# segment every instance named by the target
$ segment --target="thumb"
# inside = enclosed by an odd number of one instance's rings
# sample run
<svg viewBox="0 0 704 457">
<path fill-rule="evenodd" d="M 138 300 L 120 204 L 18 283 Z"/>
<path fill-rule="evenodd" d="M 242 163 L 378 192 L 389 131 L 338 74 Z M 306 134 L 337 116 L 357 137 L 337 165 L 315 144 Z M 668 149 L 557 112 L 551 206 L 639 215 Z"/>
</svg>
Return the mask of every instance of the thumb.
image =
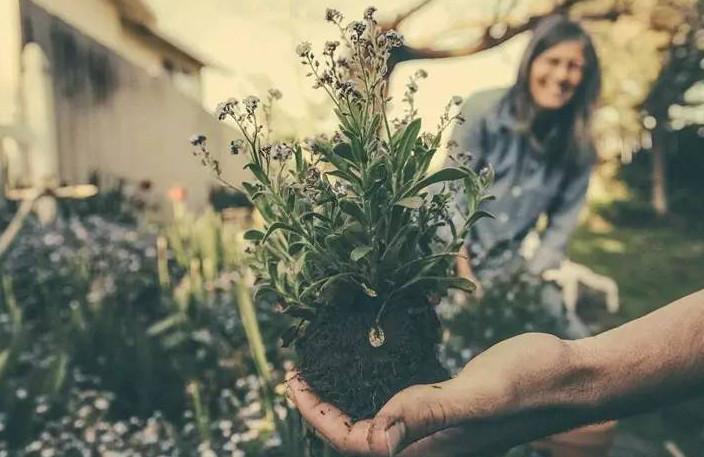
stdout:
<svg viewBox="0 0 704 457">
<path fill-rule="evenodd" d="M 454 379 L 439 383 L 412 386 L 398 393 L 381 409 L 374 419 L 374 429 L 384 433 L 381 438 L 385 442 L 391 456 L 395 455 L 406 446 L 417 440 L 461 421 L 463 408 L 461 398 L 462 390 L 458 389 Z"/>
</svg>

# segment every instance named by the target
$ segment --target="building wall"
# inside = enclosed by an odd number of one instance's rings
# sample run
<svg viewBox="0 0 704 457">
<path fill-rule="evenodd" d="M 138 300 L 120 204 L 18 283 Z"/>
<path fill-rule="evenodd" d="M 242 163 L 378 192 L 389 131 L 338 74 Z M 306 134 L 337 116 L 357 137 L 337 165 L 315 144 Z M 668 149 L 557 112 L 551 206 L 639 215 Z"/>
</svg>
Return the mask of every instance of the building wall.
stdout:
<svg viewBox="0 0 704 457">
<path fill-rule="evenodd" d="M 8 126 L 18 122 L 19 89 L 21 37 L 19 15 L 19 0 L 0 0 L 0 126 Z"/>
<path fill-rule="evenodd" d="M 208 135 L 214 154 L 222 159 L 226 177 L 239 184 L 244 176 L 242 159 L 235 160 L 225 157 L 227 143 L 235 134 L 234 130 L 218 121 L 201 107 L 199 102 L 184 94 L 166 77 L 155 77 L 61 19 L 53 16 L 31 2 L 24 1 L 22 11 L 25 32 L 32 35 L 24 39 L 37 43 L 47 56 L 51 69 L 58 140 L 59 177 L 62 182 L 72 184 L 87 182 L 94 172 L 128 179 L 134 182 L 149 181 L 156 193 L 164 194 L 172 185 L 183 186 L 187 192 L 187 203 L 194 207 L 201 207 L 207 200 L 208 191 L 216 183 L 192 155 L 188 139 L 195 132 Z"/>
<path fill-rule="evenodd" d="M 147 42 L 130 28 L 123 26 L 117 6 L 113 3 L 107 0 L 31 0 L 38 6 L 91 37 L 99 43 L 113 50 L 129 61 L 144 69 L 151 74 L 163 74 L 163 63 L 164 57 L 174 60 L 181 66 L 192 68 L 194 63 L 186 61 L 173 53 Z M 194 78 L 200 80 L 196 70 Z"/>
</svg>

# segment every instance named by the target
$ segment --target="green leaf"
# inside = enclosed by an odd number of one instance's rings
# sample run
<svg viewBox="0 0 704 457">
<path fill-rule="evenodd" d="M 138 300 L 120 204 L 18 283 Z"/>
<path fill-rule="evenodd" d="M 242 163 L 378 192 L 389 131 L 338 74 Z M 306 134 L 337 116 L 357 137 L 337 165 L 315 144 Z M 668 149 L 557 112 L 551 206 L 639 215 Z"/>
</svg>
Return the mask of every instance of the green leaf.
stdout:
<svg viewBox="0 0 704 457">
<path fill-rule="evenodd" d="M 410 123 L 406 128 L 398 143 L 396 154 L 398 164 L 405 164 L 407 158 L 416 140 L 421 128 L 421 121 L 419 117 Z"/>
<path fill-rule="evenodd" d="M 424 198 L 416 196 L 411 196 L 413 197 L 408 197 L 404 198 L 396 203 L 394 205 L 413 209 L 417 209 L 421 207 L 424 203 Z"/>
<path fill-rule="evenodd" d="M 339 156 L 338 156 L 333 153 L 329 153 L 331 154 L 324 155 L 324 159 L 335 166 L 336 169 L 344 171 L 348 171 L 350 167 L 350 162 L 347 161 Z"/>
<path fill-rule="evenodd" d="M 295 200 L 296 196 L 294 191 L 292 190 L 294 189 L 289 188 L 288 191 L 288 197 L 286 203 L 286 208 L 289 213 L 293 213 L 295 208 Z"/>
<path fill-rule="evenodd" d="M 353 249 L 350 255 L 351 260 L 355 262 L 359 261 L 361 259 L 367 255 L 368 253 L 372 251 L 373 247 L 371 246 L 360 246 L 354 249 Z"/>
<path fill-rule="evenodd" d="M 246 231 L 243 236 L 245 240 L 253 241 L 257 241 L 261 240 L 264 236 L 265 235 L 262 231 L 254 229 L 249 229 L 251 230 Z"/>
<path fill-rule="evenodd" d="M 298 336 L 302 321 L 297 324 L 290 326 L 281 336 L 282 343 L 282 347 L 286 348 L 290 346 L 290 345 Z"/>
<path fill-rule="evenodd" d="M 301 220 L 303 221 L 307 221 L 310 219 L 317 219 L 324 223 L 328 225 L 332 225 L 332 221 L 327 217 L 319 213 L 313 212 L 306 212 L 301 216 Z"/>
<path fill-rule="evenodd" d="M 269 184 L 269 179 L 263 169 L 257 164 L 253 162 L 245 164 L 244 168 L 250 170 L 259 181 L 265 184 Z"/>
<path fill-rule="evenodd" d="M 418 267 L 423 268 L 428 265 L 432 265 L 434 263 L 438 261 L 449 257 L 453 258 L 457 256 L 457 253 L 451 252 L 441 253 L 433 254 L 419 258 L 413 260 L 400 266 L 394 271 L 392 275 L 396 275 L 402 271 L 410 268 L 419 269 Z"/>
<path fill-rule="evenodd" d="M 457 168 L 444 168 L 424 178 L 404 193 L 404 196 L 409 196 L 416 195 L 421 190 L 428 186 L 442 182 L 458 180 L 467 177 L 467 172 Z"/>
<path fill-rule="evenodd" d="M 381 115 L 379 114 L 375 114 L 372 119 L 371 123 L 370 124 L 368 135 L 371 136 L 375 135 L 379 130 L 381 122 Z"/>
<path fill-rule="evenodd" d="M 361 180 L 358 176 L 351 172 L 345 171 L 338 169 L 327 172 L 325 174 L 341 178 L 351 183 L 356 183 L 361 186 Z"/>
<path fill-rule="evenodd" d="M 283 230 L 291 232 L 300 234 L 296 229 L 289 225 L 281 222 L 276 222 L 271 224 L 268 229 L 261 241 L 262 243 L 266 242 L 273 233 L 278 230 Z"/>
<path fill-rule="evenodd" d="M 2 380 L 4 370 L 7 365 L 7 362 L 9 358 L 10 350 L 9 348 L 1 352 L 0 353 L 0 380 Z"/>
<path fill-rule="evenodd" d="M 276 288 L 279 282 L 278 271 L 278 260 L 272 260 L 267 263 L 267 271 L 271 285 L 275 290 L 278 296 L 279 292 Z"/>
<path fill-rule="evenodd" d="M 485 217 L 493 219 L 494 215 L 485 211 L 481 210 L 477 211 L 475 211 L 469 218 L 465 224 L 465 227 L 468 228 L 472 226 L 472 225 L 480 219 Z"/>
<path fill-rule="evenodd" d="M 296 173 L 301 174 L 305 171 L 304 168 L 305 163 L 303 157 L 302 150 L 299 144 L 294 149 L 294 153 L 296 168 Z"/>
<path fill-rule="evenodd" d="M 424 288 L 429 288 L 439 286 L 456 289 L 459 289 L 471 293 L 476 289 L 476 285 L 471 281 L 462 277 L 438 276 L 422 276 L 413 279 L 394 291 L 393 295 L 410 288 L 414 286 Z"/>
<path fill-rule="evenodd" d="M 250 196 L 253 200 L 253 195 L 257 193 L 258 191 L 257 187 L 254 185 L 248 182 L 243 182 L 242 185 L 246 191 Z"/>
<path fill-rule="evenodd" d="M 256 301 L 259 299 L 262 294 L 267 293 L 272 293 L 277 296 L 277 291 L 270 285 L 267 283 L 263 283 L 255 287 L 252 299 Z"/>
<path fill-rule="evenodd" d="M 495 176 L 495 172 L 492 165 L 489 163 L 485 169 L 486 171 L 480 174 L 479 179 L 480 177 L 480 183 L 483 188 L 486 188 L 491 185 L 494 181 Z"/>
<path fill-rule="evenodd" d="M 460 277 L 447 277 L 439 280 L 439 283 L 449 288 L 462 290 L 470 293 L 475 291 L 477 287 L 475 283 L 470 280 L 466 278 Z"/>
<path fill-rule="evenodd" d="M 362 145 L 357 138 L 352 138 L 351 141 L 353 159 L 355 163 L 364 163 L 367 161 L 366 156 L 366 152 Z"/>
<path fill-rule="evenodd" d="M 367 233 L 364 226 L 360 223 L 355 221 L 356 222 L 349 223 L 345 226 L 342 232 L 342 237 L 346 238 L 351 237 L 355 239 L 360 239 L 364 238 Z"/>
<path fill-rule="evenodd" d="M 288 252 L 291 255 L 295 255 L 299 253 L 306 245 L 308 243 L 302 242 L 294 242 L 289 245 Z"/>
<path fill-rule="evenodd" d="M 352 201 L 347 199 L 344 199 L 339 202 L 341 210 L 345 213 L 349 215 L 359 222 L 365 224 L 367 220 L 365 213 L 359 205 Z"/>
<path fill-rule="evenodd" d="M 352 126 L 349 121 L 349 115 L 344 113 L 338 109 L 335 109 L 334 111 L 338 118 L 344 128 L 342 130 L 344 134 L 346 129 L 348 132 L 353 130 Z M 350 137 L 355 135 L 352 132 L 349 133 L 352 133 L 351 135 L 346 133 L 346 136 Z"/>
<path fill-rule="evenodd" d="M 356 161 L 352 151 L 352 147 L 347 143 L 339 143 L 333 147 L 333 153 L 338 155 L 343 158 L 350 161 Z"/>
<path fill-rule="evenodd" d="M 402 179 L 401 182 L 405 183 L 411 181 L 416 177 L 416 173 L 418 169 L 418 165 L 419 159 L 415 153 L 409 155 L 406 159 L 400 175 Z M 422 173 L 418 175 L 422 175 Z"/>
<path fill-rule="evenodd" d="M 334 283 L 342 279 L 353 276 L 355 274 L 351 272 L 342 272 L 321 279 L 312 283 L 304 289 L 300 296 L 301 300 L 302 299 L 307 296 L 316 291 L 321 293 L 328 287 Z"/>
<path fill-rule="evenodd" d="M 282 313 L 289 315 L 293 317 L 300 318 L 306 320 L 311 320 L 315 317 L 316 313 L 314 309 L 300 304 L 290 305 L 283 309 Z"/>
<path fill-rule="evenodd" d="M 176 313 L 161 320 L 150 326 L 147 330 L 147 335 L 152 336 L 156 336 L 162 333 L 171 328 L 179 325 L 186 322 L 187 318 L 185 314 L 181 313 Z"/>
</svg>

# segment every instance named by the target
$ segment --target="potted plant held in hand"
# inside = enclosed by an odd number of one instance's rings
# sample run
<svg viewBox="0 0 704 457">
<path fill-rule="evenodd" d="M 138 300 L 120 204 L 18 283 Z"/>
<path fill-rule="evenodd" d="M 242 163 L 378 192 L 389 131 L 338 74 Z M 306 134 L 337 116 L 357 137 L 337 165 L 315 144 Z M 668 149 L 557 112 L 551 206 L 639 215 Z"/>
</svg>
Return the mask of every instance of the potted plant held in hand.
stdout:
<svg viewBox="0 0 704 457">
<path fill-rule="evenodd" d="M 330 95 L 340 129 L 329 139 L 323 135 L 302 143 L 268 142 L 268 129 L 259 123 L 270 114 L 272 100 L 281 95 L 274 90 L 263 104 L 255 96 L 220 104 L 217 116 L 234 120 L 244 137 L 230 144 L 232 154 L 247 153 L 249 169 L 257 181 L 243 186 L 265 221 L 263 230 L 250 230 L 244 236 L 253 243 L 252 256 L 257 278 L 257 292 L 274 293 L 283 311 L 297 320 L 284 337 L 285 344 L 295 343 L 300 374 L 323 399 L 337 405 L 354 419 L 370 417 L 395 393 L 412 384 L 434 382 L 449 377 L 437 360 L 436 347 L 441 333 L 433 305 L 452 287 L 472 292 L 474 284 L 453 274 L 454 260 L 472 223 L 484 214 L 476 210 L 491 176 L 461 166 L 430 172 L 430 162 L 439 147 L 442 131 L 454 121 L 461 121 L 458 96 L 448 103 L 435 132 L 422 134 L 413 104 L 417 78 L 426 77 L 422 70 L 411 78 L 404 99 L 408 106 L 404 118 L 388 121 L 385 72 L 390 50 L 402 43 L 396 31 L 380 31 L 374 19 L 374 8 L 367 9 L 364 20 L 343 24 L 340 12 L 328 9 L 326 18 L 340 29 L 341 41 L 327 42 L 319 56 L 307 42 L 295 49 L 315 86 Z M 207 150 L 203 136 L 193 138 L 196 155 L 220 177 L 220 167 Z M 450 206 L 454 192 L 467 192 L 470 214 L 459 214 Z"/>
</svg>

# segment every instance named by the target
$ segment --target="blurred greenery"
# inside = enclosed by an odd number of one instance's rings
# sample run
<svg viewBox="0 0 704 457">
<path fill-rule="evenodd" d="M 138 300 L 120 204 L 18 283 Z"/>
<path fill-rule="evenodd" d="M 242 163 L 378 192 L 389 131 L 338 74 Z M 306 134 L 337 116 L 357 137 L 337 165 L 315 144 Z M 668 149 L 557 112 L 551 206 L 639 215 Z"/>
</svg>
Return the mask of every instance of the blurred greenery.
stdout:
<svg viewBox="0 0 704 457">
<path fill-rule="evenodd" d="M 637 226 L 633 224 L 615 226 L 610 233 L 594 233 L 584 226 L 577 231 L 570 247 L 570 258 L 614 279 L 618 283 L 622 309 L 621 314 L 624 320 L 633 319 L 687 294 L 701 289 L 704 276 L 704 228 L 693 226 L 683 221 L 664 223 L 648 217 L 645 209 L 631 206 L 629 210 L 639 215 L 641 221 Z"/>
<path fill-rule="evenodd" d="M 7 254 L 1 267 L 0 314 L 0 455 L 95 455 L 110 451 L 133 455 L 222 455 L 222 451 L 238 456 L 280 455 L 282 443 L 288 456 L 307 456 L 299 418 L 289 412 L 282 397 L 274 392 L 276 379 L 282 379 L 282 359 L 277 342 L 282 326 L 269 303 L 255 311 L 242 272 L 240 230 L 211 211 L 197 218 L 183 213 L 159 232 L 139 223 L 139 214 L 120 210 L 113 221 L 104 207 L 127 209 L 130 203 L 112 201 L 125 195 L 107 192 L 100 197 L 77 205 L 62 204 L 59 219 L 44 227 L 31 217 Z"/>
<path fill-rule="evenodd" d="M 188 455 L 237 450 L 241 456 L 259 455 L 314 456 L 301 424 L 275 391 L 275 383 L 282 378 L 284 357 L 277 340 L 286 325 L 266 302 L 256 306 L 248 300 L 241 265 L 240 231 L 212 211 L 196 218 L 175 206 L 177 219 L 160 231 L 152 230 L 120 212 L 119 221 L 111 221 L 103 211 L 95 215 L 84 203 L 79 213 L 64 207 L 58 222 L 44 228 L 31 219 L 3 263 L 0 308 L 0 451 L 11 449 L 18 455 L 39 455 L 48 448 L 63 456 L 73 449 L 109 449 L 144 455 Z M 569 257 L 615 279 L 620 285 L 622 309 L 612 324 L 632 319 L 701 287 L 704 270 L 704 227 L 697 212 L 680 210 L 666 219 L 656 218 L 644 197 L 634 190 L 634 199 L 593 207 L 592 219 L 601 219 L 600 228 L 589 222 L 576 231 Z M 661 449 L 664 440 L 674 440 L 685 452 L 692 453 L 704 446 L 702 402 L 692 401 L 622 422 L 621 429 Z"/>
</svg>

